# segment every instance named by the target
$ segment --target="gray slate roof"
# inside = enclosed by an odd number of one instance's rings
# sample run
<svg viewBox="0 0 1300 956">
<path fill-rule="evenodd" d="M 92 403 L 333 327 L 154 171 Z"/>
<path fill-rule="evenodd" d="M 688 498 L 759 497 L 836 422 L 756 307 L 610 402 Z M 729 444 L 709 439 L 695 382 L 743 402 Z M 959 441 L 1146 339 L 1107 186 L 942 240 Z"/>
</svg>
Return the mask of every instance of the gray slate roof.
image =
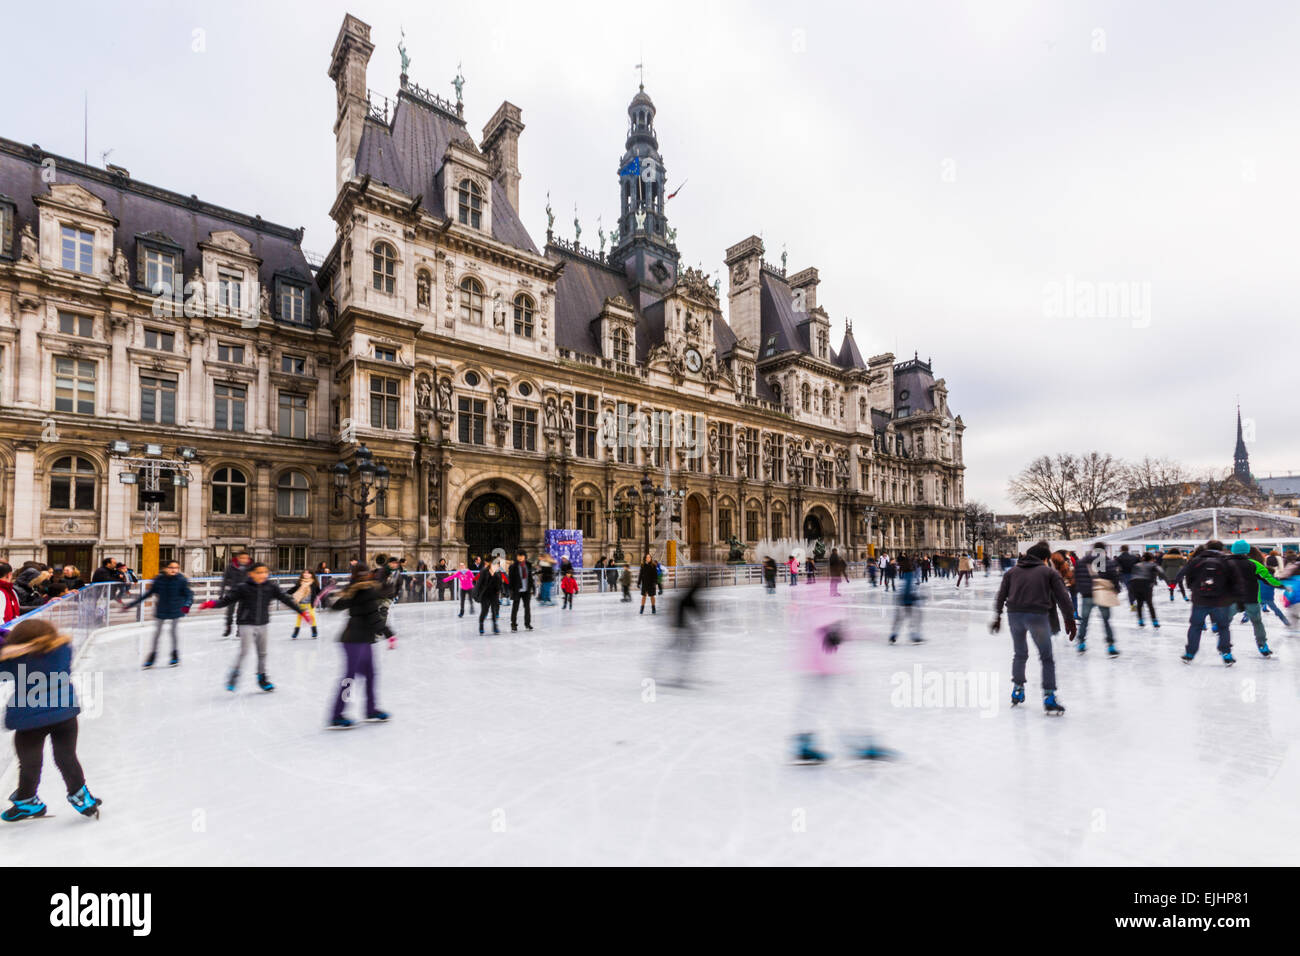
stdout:
<svg viewBox="0 0 1300 956">
<path fill-rule="evenodd" d="M 446 218 L 443 183 L 439 175 L 447 148 L 456 140 L 472 139 L 463 121 L 404 96 L 399 96 L 390 125 L 368 118 L 365 123 L 356 158 L 356 175 L 370 177 L 413 198 L 422 194 L 424 207 L 437 216 Z M 490 201 L 493 239 L 537 255 L 538 251 L 500 185 L 493 180 Z"/>
<path fill-rule="evenodd" d="M 132 285 L 137 282 L 136 236 L 148 233 L 161 233 L 182 248 L 183 273 L 187 278 L 202 261 L 198 244 L 208 240 L 212 231 L 231 230 L 252 244 L 252 254 L 262 259 L 259 281 L 273 291 L 272 278 L 276 273 L 291 274 L 307 282 L 312 302 L 307 314 L 313 318 L 318 293 L 300 245 L 302 232 L 194 199 L 68 159 L 55 156 L 57 183 L 77 183 L 104 201 L 110 214 L 119 221 L 114 238 L 128 260 Z M 0 193 L 15 201 L 17 207 L 14 234 L 14 256 L 18 255 L 20 230 L 28 222 L 39 237 L 39 218 L 33 196 L 49 194 L 49 185 L 41 179 L 41 160 L 51 155 L 0 137 Z"/>
<path fill-rule="evenodd" d="M 1265 493 L 1277 495 L 1300 495 L 1300 474 L 1257 479 L 1257 484 Z"/>
</svg>

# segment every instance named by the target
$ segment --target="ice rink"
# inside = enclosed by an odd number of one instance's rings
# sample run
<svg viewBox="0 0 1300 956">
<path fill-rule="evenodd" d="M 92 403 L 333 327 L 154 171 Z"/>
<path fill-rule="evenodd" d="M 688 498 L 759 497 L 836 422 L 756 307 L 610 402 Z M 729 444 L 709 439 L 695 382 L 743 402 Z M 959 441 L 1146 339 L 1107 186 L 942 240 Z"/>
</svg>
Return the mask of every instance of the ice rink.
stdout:
<svg viewBox="0 0 1300 956">
<path fill-rule="evenodd" d="M 669 637 L 667 614 L 639 616 L 615 595 L 582 593 L 574 611 L 534 607 L 534 632 L 510 632 L 504 607 L 501 635 L 478 636 L 476 620 L 456 618 L 452 602 L 395 606 L 396 650 L 377 645 L 379 703 L 393 720 L 340 731 L 324 729 L 341 667 L 340 615 L 322 614 L 321 640 L 290 640 L 292 614 L 273 614 L 268 672 L 277 690 L 257 691 L 248 661 L 237 694 L 223 688 L 236 646 L 212 614 L 182 622 L 182 667 L 141 671 L 143 627 L 101 633 L 86 650 L 79 667 L 102 694 L 81 722 L 81 757 L 91 790 L 106 802 L 99 822 L 75 815 L 47 753 L 41 793 L 55 818 L 0 826 L 0 856 L 7 865 L 506 864 L 836 864 L 1203 865 L 1300 863 L 1300 644 L 1275 620 L 1268 624 L 1275 660 L 1261 659 L 1245 626 L 1232 627 L 1238 665 L 1225 669 L 1208 639 L 1192 666 L 1180 662 L 1189 604 L 1158 602 L 1165 628 L 1140 630 L 1126 606 L 1115 610 L 1121 657 L 1107 660 L 1097 619 L 1082 656 L 1060 635 L 1055 641 L 1063 719 L 1042 712 L 1036 655 L 1030 654 L 1027 705 L 1009 708 L 1011 638 L 986 631 L 998 578 L 976 576 L 972 590 L 936 580 L 922 586 L 925 644 L 886 644 L 893 595 L 856 580 L 831 599 L 823 581 L 796 591 L 842 609 L 866 637 L 841 650 L 856 673 L 841 700 L 901 758 L 889 763 L 855 761 L 828 731 L 818 741 L 836 756 L 825 766 L 793 766 L 788 753 L 799 686 L 787 629 L 791 588 L 769 597 L 759 587 L 715 588 L 692 688 L 653 684 L 652 656 Z M 0 785 L 13 788 L 12 743 L 6 733 Z"/>
</svg>

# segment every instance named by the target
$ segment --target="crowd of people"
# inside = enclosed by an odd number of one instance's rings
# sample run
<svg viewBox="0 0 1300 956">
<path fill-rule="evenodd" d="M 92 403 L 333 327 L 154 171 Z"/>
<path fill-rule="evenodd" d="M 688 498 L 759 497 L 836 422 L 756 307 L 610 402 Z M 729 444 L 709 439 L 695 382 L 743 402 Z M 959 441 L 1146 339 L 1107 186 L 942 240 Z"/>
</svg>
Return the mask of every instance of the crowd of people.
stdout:
<svg viewBox="0 0 1300 956">
<path fill-rule="evenodd" d="M 4 562 L 0 562 L 0 623 L 6 623 L 21 615 L 83 588 L 88 584 L 110 583 L 119 586 L 114 588 L 115 595 L 123 593 L 139 579 L 131 568 L 113 558 L 106 558 L 93 573 L 89 583 L 83 580 L 80 569 L 71 564 L 53 566 L 32 560 L 26 561 L 17 569 Z"/>
</svg>

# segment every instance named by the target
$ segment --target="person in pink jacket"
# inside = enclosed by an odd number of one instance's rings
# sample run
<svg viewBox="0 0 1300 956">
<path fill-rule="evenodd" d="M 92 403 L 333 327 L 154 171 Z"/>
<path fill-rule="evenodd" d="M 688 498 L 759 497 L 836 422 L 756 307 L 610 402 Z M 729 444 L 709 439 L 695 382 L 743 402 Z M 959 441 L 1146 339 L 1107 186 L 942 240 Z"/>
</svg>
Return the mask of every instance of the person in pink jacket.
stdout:
<svg viewBox="0 0 1300 956">
<path fill-rule="evenodd" d="M 471 616 L 474 609 L 474 601 L 472 594 L 475 578 L 474 572 L 468 568 L 465 562 L 461 560 L 456 571 L 451 574 L 450 578 L 458 585 L 460 594 L 460 606 L 459 617 L 464 617 L 466 601 L 470 604 Z"/>
<path fill-rule="evenodd" d="M 800 569 L 800 565 L 798 559 L 792 555 L 788 557 L 787 566 L 789 573 L 791 587 L 798 585 L 798 576 Z"/>
<path fill-rule="evenodd" d="M 797 763 L 814 764 L 825 762 L 829 755 L 815 748 L 814 737 L 824 712 L 829 711 L 834 715 L 845 706 L 853 706 L 850 668 L 844 657 L 843 644 L 861 638 L 854 634 L 853 627 L 837 608 L 818 604 L 811 593 L 807 598 L 792 600 L 788 610 L 788 629 L 796 641 L 794 663 L 800 685 L 796 713 L 799 731 L 794 735 L 794 759 Z M 886 759 L 894 756 L 893 752 L 876 744 L 869 734 L 849 731 L 842 723 L 840 730 L 858 759 Z"/>
</svg>

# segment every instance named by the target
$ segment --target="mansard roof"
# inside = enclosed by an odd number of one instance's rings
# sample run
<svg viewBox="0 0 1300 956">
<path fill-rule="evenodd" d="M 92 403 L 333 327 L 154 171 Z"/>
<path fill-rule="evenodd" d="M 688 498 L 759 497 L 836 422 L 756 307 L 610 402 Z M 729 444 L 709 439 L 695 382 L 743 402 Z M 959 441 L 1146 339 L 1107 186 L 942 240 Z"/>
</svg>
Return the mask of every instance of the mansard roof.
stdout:
<svg viewBox="0 0 1300 956">
<path fill-rule="evenodd" d="M 908 407 L 912 414 L 936 411 L 932 390 L 935 380 L 929 363 L 915 359 L 895 365 L 894 378 L 894 394 L 895 408 Z"/>
<path fill-rule="evenodd" d="M 50 194 L 50 185 L 42 180 L 43 162 L 51 158 L 58 184 L 76 183 L 101 199 L 117 222 L 115 244 L 121 247 L 127 260 L 132 284 L 140 283 L 134 239 L 138 236 L 157 239 L 162 236 L 181 248 L 186 278 L 201 261 L 200 243 L 208 241 L 212 232 L 230 230 L 251 244 L 253 255 L 261 260 L 259 281 L 269 289 L 276 273 L 295 275 L 314 287 L 312 273 L 301 248 L 302 230 L 286 227 L 138 181 L 122 174 L 47 153 L 39 148 L 0 138 L 0 193 L 12 197 L 16 205 L 15 258 L 18 250 L 17 235 L 27 223 L 39 236 L 39 217 L 34 197 Z"/>
<path fill-rule="evenodd" d="M 868 367 L 862 356 L 850 329 L 846 330 L 840 349 L 835 358 L 835 363 L 841 367 L 848 369 L 864 369 Z"/>
<path fill-rule="evenodd" d="M 807 317 L 794 311 L 792 290 L 784 280 L 764 268 L 760 272 L 761 300 L 761 341 L 755 344 L 760 358 L 787 351 L 809 352 L 810 346 L 807 337 L 807 325 L 800 325 Z M 768 346 L 774 335 L 776 340 Z"/>
<path fill-rule="evenodd" d="M 410 95 L 399 95 L 390 124 L 385 124 L 373 118 L 366 120 L 356 156 L 355 175 L 369 177 L 412 197 L 423 194 L 423 204 L 433 215 L 444 218 L 450 215 L 445 208 L 443 185 L 439 176 L 447 149 L 455 141 L 472 140 L 463 121 Z M 535 255 L 538 250 L 499 183 L 493 181 L 490 195 L 492 238 Z"/>
</svg>

